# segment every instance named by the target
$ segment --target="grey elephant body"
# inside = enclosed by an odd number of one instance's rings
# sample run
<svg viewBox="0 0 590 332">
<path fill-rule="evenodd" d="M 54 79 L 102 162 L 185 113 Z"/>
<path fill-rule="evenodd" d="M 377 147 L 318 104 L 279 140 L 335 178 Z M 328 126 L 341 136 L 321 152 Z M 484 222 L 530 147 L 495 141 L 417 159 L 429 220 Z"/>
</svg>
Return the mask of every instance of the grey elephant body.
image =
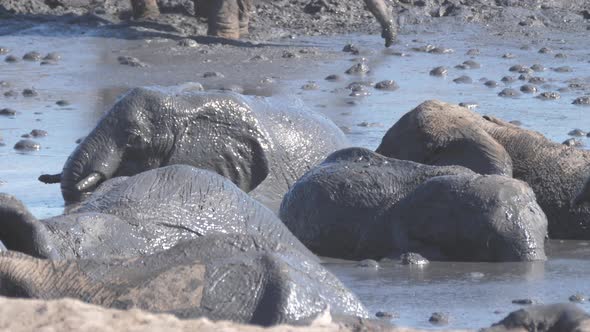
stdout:
<svg viewBox="0 0 590 332">
<path fill-rule="evenodd" d="M 544 214 L 536 203 L 534 195 L 528 186 L 520 181 L 499 176 L 481 176 L 465 168 L 456 166 L 430 166 L 385 157 L 362 148 L 348 148 L 334 153 L 323 163 L 302 177 L 292 188 L 282 203 L 280 216 L 289 229 L 311 250 L 316 254 L 349 259 L 378 258 L 394 256 L 407 252 L 417 252 L 430 259 L 443 260 L 491 261 L 545 260 L 544 246 L 547 224 Z"/>
<path fill-rule="evenodd" d="M 259 235 L 293 246 L 310 257 L 314 257 L 290 232 L 272 212 L 250 197 L 227 179 L 212 172 L 183 165 L 174 165 L 144 172 L 132 177 L 121 177 L 106 182 L 86 201 L 67 214 L 40 221 L 34 218 L 19 201 L 7 195 L 0 196 L 0 238 L 10 250 L 20 251 L 31 255 L 56 259 L 81 258 L 135 257 L 168 249 L 182 241 L 217 233 L 234 233 Z"/>
<path fill-rule="evenodd" d="M 554 238 L 585 239 L 590 238 L 590 206 L 584 203 L 589 197 L 590 187 L 585 185 L 590 175 L 590 152 L 551 142 L 539 133 L 521 128 L 493 117 L 479 115 L 462 107 L 436 101 L 427 101 L 405 115 L 388 131 L 376 151 L 386 156 L 430 164 L 462 165 L 482 174 L 498 174 L 511 175 L 529 184 L 535 193 L 538 201 L 549 221 L 549 235 Z"/>
<path fill-rule="evenodd" d="M 102 182 L 113 177 L 133 175 L 146 170 L 169 165 L 184 164 L 214 171 L 228 178 L 271 208 L 276 209 L 288 187 L 309 169 L 332 152 L 347 145 L 344 135 L 330 120 L 305 108 L 299 100 L 277 100 L 260 97 L 248 97 L 229 92 L 182 91 L 175 87 L 170 89 L 142 88 L 133 89 L 118 101 L 70 156 L 64 167 L 61 177 L 62 193 L 66 202 L 76 202 Z"/>
<path fill-rule="evenodd" d="M 0 292 L 6 296 L 51 299 L 69 297 L 104 306 L 122 309 L 137 308 L 151 311 L 172 313 L 182 318 L 205 317 L 212 319 L 267 325 L 308 321 L 328 309 L 334 314 L 367 317 L 367 312 L 358 299 L 339 282 L 337 278 L 309 257 L 293 247 L 266 237 L 243 234 L 218 234 L 198 238 L 178 244 L 170 249 L 146 256 L 128 259 L 51 261 L 38 259 L 17 252 L 7 252 L 0 254 Z"/>
</svg>

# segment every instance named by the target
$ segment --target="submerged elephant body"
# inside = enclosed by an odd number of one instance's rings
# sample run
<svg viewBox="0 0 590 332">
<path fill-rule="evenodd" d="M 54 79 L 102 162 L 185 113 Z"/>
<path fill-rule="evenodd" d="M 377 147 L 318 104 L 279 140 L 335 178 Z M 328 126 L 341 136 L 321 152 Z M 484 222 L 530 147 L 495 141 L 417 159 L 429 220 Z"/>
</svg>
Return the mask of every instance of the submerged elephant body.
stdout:
<svg viewBox="0 0 590 332">
<path fill-rule="evenodd" d="M 529 187 L 520 181 L 500 176 L 481 176 L 465 168 L 456 166 L 431 166 L 383 157 L 369 150 L 358 148 L 348 148 L 334 153 L 323 163 L 302 177 L 292 188 L 282 203 L 280 216 L 289 229 L 311 250 L 320 255 L 351 259 L 391 257 L 406 252 L 417 252 L 432 260 L 495 261 L 545 260 L 544 239 L 546 235 L 547 221 Z"/>
<path fill-rule="evenodd" d="M 168 250 L 142 257 L 128 259 L 51 261 L 38 259 L 16 252 L 0 253 L 0 295 L 47 299 L 69 297 L 104 306 L 123 309 L 136 308 L 157 312 L 172 313 L 182 318 L 205 317 L 212 319 L 267 325 L 308 321 L 329 308 L 332 314 L 368 317 L 365 307 L 334 276 L 315 261 L 291 246 L 262 236 L 232 234 L 226 235 L 210 235 L 181 243 Z"/>
<path fill-rule="evenodd" d="M 289 100 L 281 104 L 278 100 L 260 97 L 248 97 L 229 92 L 185 91 L 178 89 L 135 88 L 120 99 L 69 157 L 61 175 L 62 194 L 67 203 L 76 202 L 102 182 L 113 177 L 133 175 L 143 171 L 168 165 L 183 164 L 214 171 L 228 178 L 242 189 L 272 208 L 276 208 L 289 186 L 314 165 L 322 160 L 330 153 L 346 145 L 344 134 L 330 120 L 305 108 L 299 100 Z"/>
<path fill-rule="evenodd" d="M 57 259 L 72 258 L 87 258 L 132 257 L 144 255 L 167 249 L 182 241 L 217 233 L 234 233 L 259 235 L 293 246 L 309 256 L 314 257 L 290 232 L 272 212 L 250 197 L 227 179 L 212 172 L 183 165 L 174 165 L 144 172 L 132 177 L 124 177 L 113 179 L 103 184 L 88 200 L 67 214 L 40 221 L 34 218 L 19 201 L 7 195 L 0 195 L 0 239 L 8 249 L 24 252 L 30 255 Z"/>
<path fill-rule="evenodd" d="M 386 156 L 435 165 L 461 165 L 483 174 L 497 174 L 512 175 L 530 185 L 549 222 L 549 235 L 554 238 L 586 239 L 590 238 L 590 207 L 587 203 L 590 190 L 590 186 L 585 186 L 590 176 L 590 152 L 551 142 L 539 133 L 522 128 L 492 117 L 479 115 L 465 108 L 437 101 L 427 101 L 402 117 L 385 135 L 381 144 L 376 151 Z"/>
</svg>

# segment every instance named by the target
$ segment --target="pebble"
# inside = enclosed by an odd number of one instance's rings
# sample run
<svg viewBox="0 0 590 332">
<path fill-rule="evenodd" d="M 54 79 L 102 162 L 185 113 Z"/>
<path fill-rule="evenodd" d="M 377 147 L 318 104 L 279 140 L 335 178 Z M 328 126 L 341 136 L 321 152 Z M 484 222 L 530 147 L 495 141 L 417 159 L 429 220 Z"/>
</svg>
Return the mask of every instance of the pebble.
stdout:
<svg viewBox="0 0 590 332">
<path fill-rule="evenodd" d="M 19 60 L 16 56 L 12 55 L 8 55 L 7 57 L 6 55 L 5 62 L 7 62 L 11 63 L 18 62 Z"/>
<path fill-rule="evenodd" d="M 7 88 L 11 86 L 11 84 L 7 81 L 0 81 L 0 88 Z"/>
<path fill-rule="evenodd" d="M 60 106 L 64 107 L 62 106 L 66 106 L 70 105 L 70 102 L 66 100 L 58 100 L 56 103 L 56 105 Z"/>
<path fill-rule="evenodd" d="M 59 53 L 53 52 L 48 53 L 44 58 L 43 56 L 43 60 L 56 62 L 60 60 L 61 60 L 61 56 Z"/>
<path fill-rule="evenodd" d="M 38 96 L 38 92 L 34 89 L 33 88 L 29 89 L 27 88 L 22 91 L 22 95 L 25 97 L 34 97 Z"/>
<path fill-rule="evenodd" d="M 299 58 L 299 55 L 290 51 L 283 51 L 282 56 L 282 58 L 288 58 L 292 59 L 295 58 Z"/>
<path fill-rule="evenodd" d="M 429 322 L 436 325 L 447 325 L 449 322 L 449 315 L 444 313 L 436 312 L 434 313 L 433 313 L 429 319 Z"/>
<path fill-rule="evenodd" d="M 514 299 L 516 300 L 512 300 L 513 305 L 514 304 L 523 305 L 531 305 L 535 302 L 531 299 Z"/>
<path fill-rule="evenodd" d="M 345 73 L 348 74 L 364 74 L 370 71 L 369 66 L 364 63 L 358 63 L 347 69 Z"/>
<path fill-rule="evenodd" d="M 574 294 L 569 297 L 569 301 L 571 302 L 580 303 L 584 302 L 587 299 L 581 294 Z"/>
<path fill-rule="evenodd" d="M 517 126 L 521 126 L 522 124 L 522 122 L 518 120 L 513 120 L 508 122 L 510 123 Z"/>
<path fill-rule="evenodd" d="M 149 66 L 138 59 L 134 57 L 128 56 L 119 56 L 117 59 L 120 64 L 123 65 L 127 65 L 133 67 L 147 67 Z"/>
<path fill-rule="evenodd" d="M 463 64 L 458 64 L 460 65 L 456 65 L 455 68 L 457 69 L 464 70 L 469 69 L 469 67 Z"/>
<path fill-rule="evenodd" d="M 560 58 L 564 59 L 562 58 L 567 58 L 567 55 L 563 53 L 557 53 L 556 55 L 555 53 L 555 58 Z"/>
<path fill-rule="evenodd" d="M 7 47 L 0 46 L 0 55 L 2 55 L 6 54 L 10 52 L 10 49 L 6 48 Z"/>
<path fill-rule="evenodd" d="M 564 145 L 572 147 L 581 147 L 583 146 L 583 142 L 581 140 L 573 138 L 570 138 L 561 143 Z"/>
<path fill-rule="evenodd" d="M 410 253 L 405 253 L 401 255 L 400 256 L 400 264 L 405 265 L 424 265 L 429 264 L 429 263 L 428 259 L 427 259 L 418 253 L 408 252 Z"/>
<path fill-rule="evenodd" d="M 538 53 L 545 54 L 549 54 L 553 52 L 553 50 L 547 47 L 542 47 L 544 48 L 539 49 Z"/>
<path fill-rule="evenodd" d="M 460 101 L 459 106 L 467 108 L 471 110 L 473 110 L 480 106 L 479 105 L 477 102 L 461 102 Z"/>
<path fill-rule="evenodd" d="M 379 311 L 374 315 L 378 318 L 383 319 L 387 319 L 398 318 L 399 316 L 399 315 L 393 312 L 381 311 Z"/>
<path fill-rule="evenodd" d="M 319 85 L 317 83 L 313 82 L 309 82 L 305 84 L 301 87 L 301 89 L 306 90 L 317 90 L 319 89 Z"/>
<path fill-rule="evenodd" d="M 534 76 L 535 77 L 531 77 L 528 81 L 529 83 L 538 85 L 546 83 L 547 81 L 546 79 L 542 77 Z"/>
<path fill-rule="evenodd" d="M 522 72 L 520 71 L 524 70 L 529 68 L 522 65 L 518 64 L 519 65 L 514 65 L 509 68 L 509 71 L 514 72 Z"/>
<path fill-rule="evenodd" d="M 489 80 L 485 82 L 484 85 L 490 88 L 493 88 L 498 86 L 499 85 L 498 82 L 497 82 L 493 80 Z"/>
<path fill-rule="evenodd" d="M 344 52 L 353 53 L 351 54 L 357 55 L 360 53 L 359 48 L 355 45 L 351 43 L 349 43 L 344 46 L 342 50 Z"/>
<path fill-rule="evenodd" d="M 557 92 L 550 91 L 552 92 L 543 92 L 538 95 L 537 98 L 544 100 L 555 100 L 560 99 L 561 95 Z"/>
<path fill-rule="evenodd" d="M 376 270 L 380 268 L 380 266 L 378 262 L 374 260 L 370 259 L 364 259 L 366 260 L 359 261 L 357 264 L 358 267 L 374 269 Z"/>
<path fill-rule="evenodd" d="M 506 88 L 502 90 L 498 95 L 502 97 L 516 97 L 520 96 L 520 93 L 516 90 L 510 88 Z"/>
<path fill-rule="evenodd" d="M 518 78 L 519 80 L 526 81 L 530 79 L 532 77 L 528 74 L 521 74 Z"/>
<path fill-rule="evenodd" d="M 464 61 L 463 64 L 464 65 L 471 69 L 476 69 L 481 68 L 481 66 L 478 62 L 471 60 L 466 60 L 468 61 Z"/>
<path fill-rule="evenodd" d="M 14 97 L 18 95 L 18 92 L 14 90 L 10 90 L 4 93 L 5 98 L 6 97 Z"/>
<path fill-rule="evenodd" d="M 432 69 L 429 74 L 432 76 L 444 76 L 448 74 L 448 70 L 447 68 L 443 66 L 439 66 Z"/>
<path fill-rule="evenodd" d="M 256 55 L 251 58 L 250 57 L 250 61 L 267 61 L 270 59 L 264 55 Z"/>
<path fill-rule="evenodd" d="M 399 86 L 395 81 L 391 80 L 384 80 L 375 84 L 375 89 L 392 91 L 396 90 L 400 87 Z"/>
<path fill-rule="evenodd" d="M 502 58 L 511 59 L 517 57 L 513 54 L 511 53 L 507 53 L 503 55 Z"/>
<path fill-rule="evenodd" d="M 332 74 L 325 77 L 325 80 L 330 81 L 341 81 L 342 79 L 342 77 L 336 74 Z"/>
<path fill-rule="evenodd" d="M 0 109 L 0 115 L 8 116 L 12 116 L 16 115 L 16 111 L 10 108 L 2 108 L 4 109 Z"/>
<path fill-rule="evenodd" d="M 579 136 L 577 137 L 585 136 L 588 134 L 580 129 L 575 129 L 569 132 L 568 131 L 568 135 L 573 136 Z"/>
<path fill-rule="evenodd" d="M 506 84 L 515 82 L 516 80 L 516 78 L 512 76 L 505 76 L 500 80 L 505 83 L 506 83 Z"/>
<path fill-rule="evenodd" d="M 18 141 L 14 146 L 15 151 L 16 150 L 23 151 L 36 151 L 40 150 L 40 144 L 34 141 L 27 139 L 26 139 Z"/>
<path fill-rule="evenodd" d="M 203 74 L 203 78 L 214 78 L 212 77 L 219 78 L 223 78 L 224 76 L 224 75 L 218 72 L 206 72 Z"/>
<path fill-rule="evenodd" d="M 47 131 L 39 129 L 33 129 L 30 133 L 31 136 L 36 138 L 40 137 L 44 137 L 48 135 Z"/>
<path fill-rule="evenodd" d="M 538 90 L 536 86 L 529 84 L 525 84 L 520 87 L 520 91 L 524 93 L 536 93 Z"/>
<path fill-rule="evenodd" d="M 539 64 L 535 64 L 530 67 L 533 71 L 537 72 L 541 72 L 546 70 L 546 67 L 542 66 L 544 65 Z"/>
<path fill-rule="evenodd" d="M 195 40 L 188 38 L 187 38 L 180 40 L 178 43 L 179 46 L 183 47 L 187 47 L 192 48 L 197 47 L 200 45 Z"/>
<path fill-rule="evenodd" d="M 360 97 L 369 96 L 370 94 L 370 92 L 366 89 L 363 87 L 362 87 L 358 89 L 353 89 L 349 95 L 349 96 L 356 97 Z"/>
<path fill-rule="evenodd" d="M 473 56 L 480 55 L 480 50 L 478 49 L 469 49 L 466 53 L 466 55 Z"/>
<path fill-rule="evenodd" d="M 590 105 L 590 96 L 583 96 L 575 99 L 572 103 L 572 104 L 577 105 Z"/>
<path fill-rule="evenodd" d="M 454 50 L 450 48 L 439 47 L 435 47 L 435 48 L 430 50 L 428 53 L 437 54 L 447 54 L 454 53 Z"/>
<path fill-rule="evenodd" d="M 553 71 L 560 73 L 564 73 L 571 72 L 574 70 L 571 67 L 567 66 L 561 66 L 559 67 L 553 68 Z"/>
<path fill-rule="evenodd" d="M 28 61 L 40 61 L 41 59 L 41 54 L 35 51 L 31 51 L 23 55 L 22 59 Z"/>
<path fill-rule="evenodd" d="M 381 126 L 381 124 L 376 122 L 370 123 L 366 121 L 364 121 L 362 122 L 357 124 L 357 126 L 362 127 L 377 127 Z"/>
</svg>

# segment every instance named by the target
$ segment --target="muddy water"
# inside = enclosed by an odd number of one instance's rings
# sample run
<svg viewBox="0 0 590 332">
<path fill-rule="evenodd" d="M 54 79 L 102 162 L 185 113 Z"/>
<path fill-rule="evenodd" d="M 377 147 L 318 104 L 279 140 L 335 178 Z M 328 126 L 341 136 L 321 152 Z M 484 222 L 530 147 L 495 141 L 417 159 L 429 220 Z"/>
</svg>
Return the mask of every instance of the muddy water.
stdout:
<svg viewBox="0 0 590 332">
<path fill-rule="evenodd" d="M 590 131 L 590 108 L 572 105 L 574 98 L 590 93 L 589 89 L 560 92 L 561 99 L 545 101 L 525 94 L 517 98 L 502 98 L 497 94 L 506 87 L 517 89 L 526 82 L 501 83 L 502 76 L 520 76 L 507 70 L 511 66 L 540 64 L 548 69 L 531 75 L 545 78 L 548 83 L 538 85 L 539 92 L 554 91 L 569 84 L 571 79 L 590 86 L 590 55 L 584 44 L 586 35 L 545 35 L 536 39 L 523 36 L 493 36 L 474 26 L 446 26 L 407 32 L 394 50 L 383 50 L 380 39 L 375 36 L 349 36 L 301 39 L 289 42 L 302 49 L 315 47 L 324 53 L 311 63 L 306 62 L 307 52 L 289 62 L 276 59 L 273 48 L 248 48 L 233 54 L 243 66 L 228 68 L 219 58 L 223 53 L 218 47 L 180 48 L 170 39 L 154 38 L 147 41 L 115 36 L 107 29 L 86 29 L 70 26 L 36 24 L 25 28 L 19 23 L 0 27 L 0 46 L 10 48 L 19 59 L 25 52 L 36 50 L 41 53 L 58 52 L 63 57 L 56 65 L 41 65 L 37 62 L 0 63 L 0 80 L 8 81 L 11 87 L 0 87 L 0 108 L 10 107 L 18 112 L 14 117 L 0 116 L 0 133 L 5 145 L 0 147 L 0 190 L 17 196 L 40 218 L 62 213 L 63 205 L 58 185 L 42 185 L 35 179 L 42 173 L 58 173 L 79 139 L 87 134 L 120 93 L 133 86 L 159 84 L 168 85 L 197 80 L 208 86 L 237 83 L 250 92 L 260 94 L 297 94 L 311 107 L 327 115 L 346 131 L 352 144 L 375 149 L 386 130 L 403 114 L 425 100 L 434 98 L 452 102 L 475 102 L 479 112 L 522 122 L 525 127 L 537 130 L 556 141 L 564 141 L 574 127 Z M 545 263 L 476 264 L 458 263 L 435 263 L 423 268 L 402 267 L 393 262 L 383 263 L 380 270 L 367 271 L 347 262 L 328 261 L 327 266 L 355 291 L 371 311 L 390 311 L 398 315 L 394 322 L 401 325 L 431 327 L 428 318 L 435 311 L 450 313 L 452 327 L 467 328 L 487 326 L 518 306 L 511 303 L 512 299 L 529 298 L 541 302 L 567 301 L 568 296 L 579 293 L 590 297 L 590 288 L 583 282 L 590 271 L 590 249 L 587 242 L 552 242 L 548 250 L 550 260 Z M 367 86 L 368 97 L 350 97 L 347 85 L 354 81 L 378 82 L 387 79 L 394 79 L 401 86 L 395 91 L 380 91 Z M 50 135 L 36 140 L 42 145 L 38 152 L 20 153 L 12 148 L 22 135 L 34 129 L 44 129 Z M 116 59 L 120 55 L 134 55 L 149 64 L 150 68 L 135 68 L 119 65 Z M 358 62 L 360 57 L 372 68 L 371 72 L 363 76 L 345 75 L 344 70 Z M 428 44 L 453 49 L 451 54 L 432 54 L 411 50 Z M 340 48 L 351 40 L 361 48 L 360 55 L 342 55 Z M 250 58 L 264 53 L 271 58 L 263 67 L 249 66 Z M 201 75 L 206 71 L 222 71 L 226 80 L 204 80 Z M 461 70 L 453 67 L 467 60 L 475 60 L 482 68 Z M 436 66 L 449 67 L 447 77 L 435 77 L 428 74 Z M 40 95 L 31 99 L 19 94 L 24 88 L 35 88 Z M 457 84 L 452 80 L 462 75 L 471 76 L 472 84 Z M 490 89 L 481 82 L 483 78 L 496 80 L 500 86 Z M 300 88 L 313 79 L 320 88 L 311 91 Z M 344 80 L 331 82 L 322 79 L 329 74 L 339 74 Z M 273 76 L 275 83 L 260 86 L 260 79 Z M 570 66 L 573 72 L 559 73 L 550 69 Z M 541 47 L 553 48 L 553 54 L 537 53 Z M 468 56 L 466 51 L 478 47 L 480 55 Z M 16 97 L 3 97 L 9 89 L 18 92 Z M 68 100 L 69 106 L 58 106 L 57 100 Z M 506 59 L 501 56 L 511 52 L 516 58 Z M 555 53 L 565 53 L 567 58 L 556 58 Z"/>
</svg>

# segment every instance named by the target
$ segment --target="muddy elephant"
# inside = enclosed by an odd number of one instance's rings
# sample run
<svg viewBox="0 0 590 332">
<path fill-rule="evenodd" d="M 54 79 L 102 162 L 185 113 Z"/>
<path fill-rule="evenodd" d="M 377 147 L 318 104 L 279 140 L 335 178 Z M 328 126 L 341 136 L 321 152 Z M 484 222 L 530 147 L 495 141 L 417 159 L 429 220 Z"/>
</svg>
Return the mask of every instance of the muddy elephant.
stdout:
<svg viewBox="0 0 590 332">
<path fill-rule="evenodd" d="M 12 251 L 0 253 L 0 295 L 43 299 L 72 298 L 107 307 L 122 309 L 138 308 L 155 312 L 171 313 L 183 318 L 205 317 L 216 320 L 223 320 L 264 325 L 306 322 L 328 309 L 335 315 L 368 316 L 367 312 L 358 299 L 329 272 L 318 263 L 291 246 L 266 236 L 242 234 L 218 234 L 198 238 L 180 243 L 167 250 L 142 257 L 106 260 L 94 259 L 52 261 L 40 259 Z"/>
<path fill-rule="evenodd" d="M 334 153 L 321 164 L 303 176 L 286 195 L 280 209 L 280 218 L 300 241 L 318 255 L 350 259 L 397 257 L 402 253 L 415 252 L 433 260 L 476 261 L 529 261 L 546 259 L 544 245 L 547 229 L 546 217 L 536 202 L 532 190 L 523 182 L 503 176 L 482 176 L 460 166 L 432 166 L 385 157 L 363 148 L 348 148 Z"/>
<path fill-rule="evenodd" d="M 587 331 L 590 327 L 590 315 L 576 304 L 570 303 L 555 303 L 557 304 L 536 305 L 521 309 L 512 312 L 498 323 L 493 324 L 491 328 L 479 330 L 483 332 L 540 331 L 578 332 Z"/>
<path fill-rule="evenodd" d="M 252 0 L 220 0 L 216 1 L 202 0 L 193 0 L 198 11 L 202 11 L 207 12 L 199 14 L 208 18 L 208 34 L 221 37 L 235 39 L 246 37 L 249 33 L 249 17 L 252 7 Z M 384 0 L 364 0 L 367 7 L 380 24 L 382 29 L 382 36 L 385 40 L 385 46 L 390 47 L 396 39 L 397 29 L 393 19 L 392 12 L 387 7 Z M 159 15 L 157 0 L 131 0 L 133 14 L 135 18 L 141 18 L 154 17 Z"/>
<path fill-rule="evenodd" d="M 497 174 L 512 175 L 516 178 L 526 182 L 531 186 L 549 222 L 549 234 L 551 238 L 574 239 L 590 239 L 590 186 L 585 186 L 590 176 L 590 151 L 583 150 L 552 142 L 537 132 L 525 129 L 490 116 L 482 116 L 465 108 L 437 101 L 427 101 L 406 114 L 389 129 L 376 151 L 386 156 L 435 165 L 461 165 L 483 174 Z"/>
<path fill-rule="evenodd" d="M 181 241 L 218 233 L 236 233 L 260 235 L 293 246 L 310 257 L 314 257 L 289 231 L 274 213 L 250 197 L 227 179 L 213 172 L 184 165 L 174 165 L 144 172 L 131 177 L 119 177 L 106 182 L 87 200 L 68 213 L 40 221 L 33 217 L 23 205 L 12 196 L 0 193 L 0 239 L 8 249 L 22 252 L 36 257 L 56 259 L 81 258 L 135 257 L 167 249 Z"/>
<path fill-rule="evenodd" d="M 183 164 L 213 171 L 228 178 L 242 189 L 275 211 L 288 187 L 314 165 L 320 162 L 330 153 L 348 145 L 344 135 L 335 124 L 320 114 L 310 111 L 297 99 L 281 99 L 245 96 L 230 92 L 185 91 L 175 87 L 170 89 L 158 88 L 135 88 L 119 100 L 68 158 L 61 174 L 57 179 L 42 177 L 46 182 L 61 182 L 61 190 L 66 203 L 78 202 L 102 182 L 113 177 L 133 175 L 146 170 L 168 165 Z"/>
</svg>

